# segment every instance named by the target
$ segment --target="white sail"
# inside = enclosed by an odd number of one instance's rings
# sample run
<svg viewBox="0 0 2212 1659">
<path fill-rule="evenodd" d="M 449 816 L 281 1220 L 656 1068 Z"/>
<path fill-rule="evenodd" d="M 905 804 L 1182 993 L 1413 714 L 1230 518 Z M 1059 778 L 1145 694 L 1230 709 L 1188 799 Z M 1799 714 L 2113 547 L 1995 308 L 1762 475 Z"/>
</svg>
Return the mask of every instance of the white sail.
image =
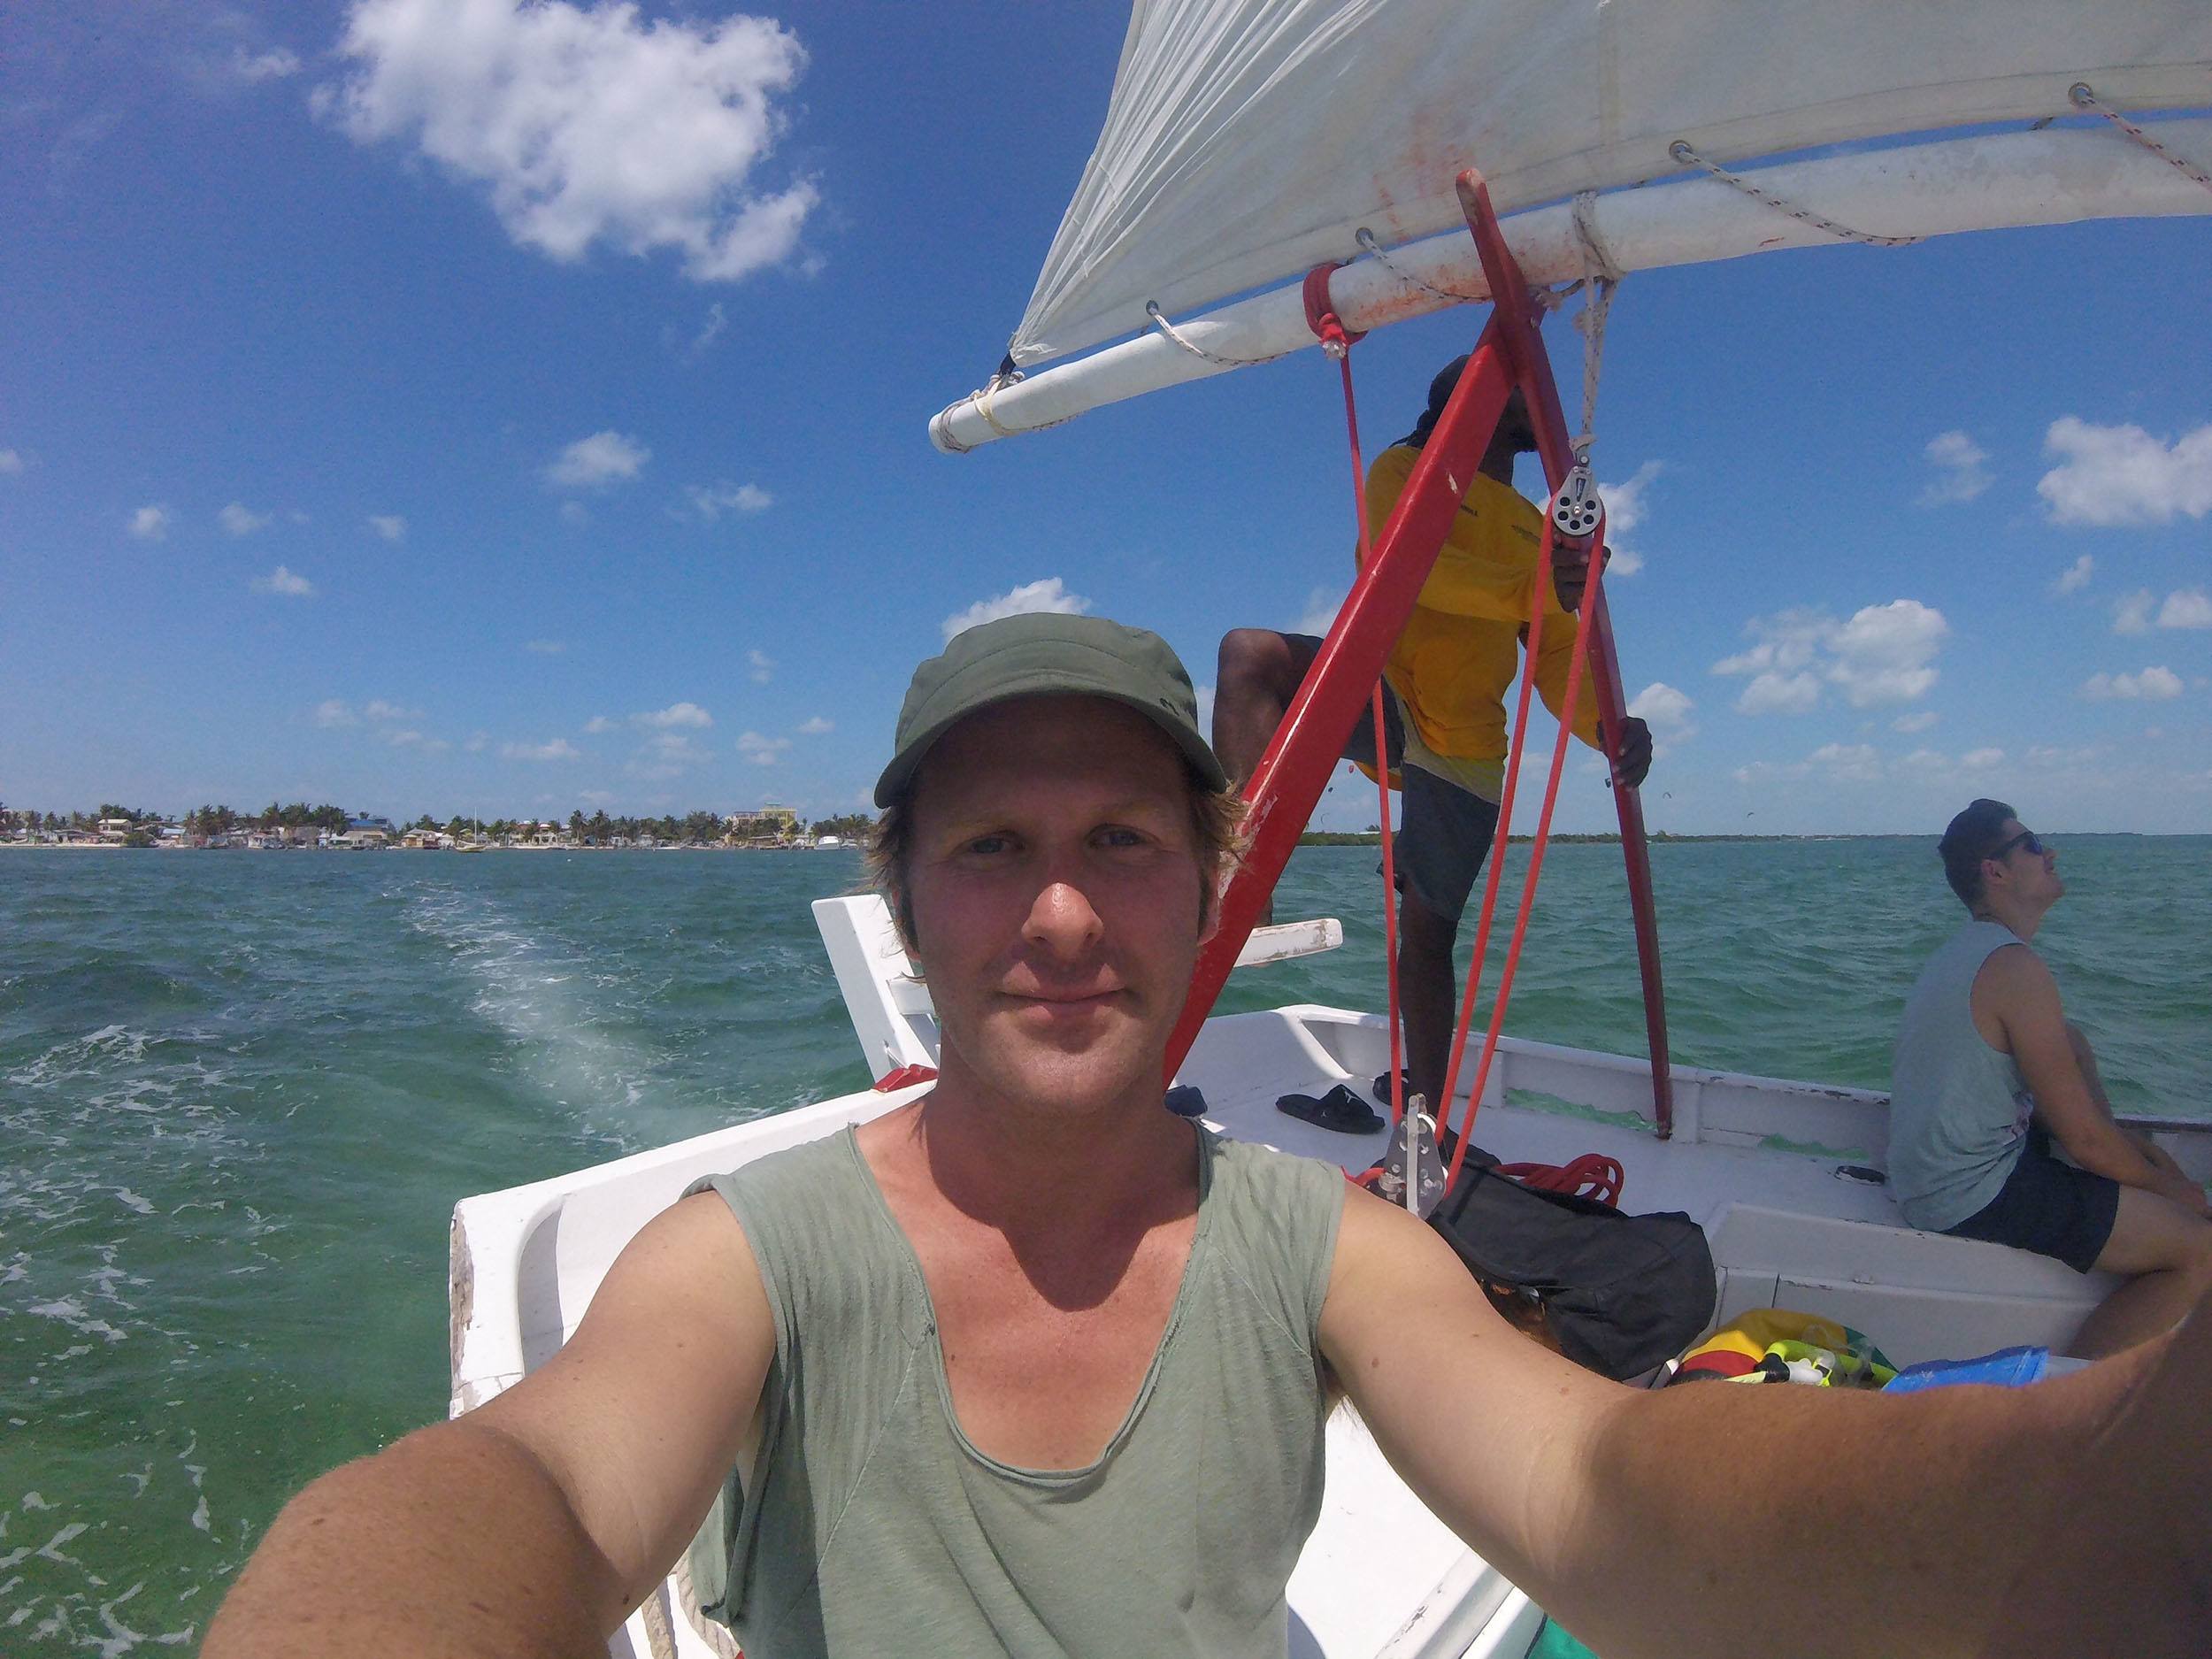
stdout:
<svg viewBox="0 0 2212 1659">
<path fill-rule="evenodd" d="M 1679 140 L 1724 165 L 1870 138 L 2074 113 L 2067 90 L 2085 81 L 2110 106 L 2140 112 L 2212 106 L 2212 3 L 2203 0 L 1136 0 L 1104 127 L 1009 349 L 1019 366 L 1056 358 L 1146 327 L 1148 301 L 1179 317 L 1357 252 L 1360 228 L 1393 246 L 1460 224 L 1451 180 L 1462 167 L 1480 167 L 1501 214 L 1583 190 L 1605 190 L 1684 173 L 1669 147 Z"/>
<path fill-rule="evenodd" d="M 2103 125 L 1970 135 L 1782 164 L 1756 173 L 1761 186 L 1785 199 L 1814 204 L 1841 222 L 1893 236 L 1911 238 L 2101 219 L 2212 213 L 2212 190 Z M 939 449 L 951 453 L 1060 423 L 1100 406 L 1314 346 L 1299 286 L 1293 283 L 1178 322 L 1173 334 L 1155 331 L 965 396 L 932 418 L 929 436 Z M 1568 281 L 1584 274 L 1586 228 L 1621 269 L 1655 269 L 1836 242 L 1833 233 L 1715 180 L 1702 178 L 1600 196 L 1579 227 L 1569 204 L 1533 209 L 1503 221 L 1502 231 L 1525 277 L 1541 285 Z M 1338 269 L 1330 281 L 1331 300 L 1348 329 L 1367 331 L 1488 294 L 1471 237 L 1463 227 Z M 2212 119 L 2161 122 L 2159 134 L 2180 153 L 2212 157 Z"/>
</svg>

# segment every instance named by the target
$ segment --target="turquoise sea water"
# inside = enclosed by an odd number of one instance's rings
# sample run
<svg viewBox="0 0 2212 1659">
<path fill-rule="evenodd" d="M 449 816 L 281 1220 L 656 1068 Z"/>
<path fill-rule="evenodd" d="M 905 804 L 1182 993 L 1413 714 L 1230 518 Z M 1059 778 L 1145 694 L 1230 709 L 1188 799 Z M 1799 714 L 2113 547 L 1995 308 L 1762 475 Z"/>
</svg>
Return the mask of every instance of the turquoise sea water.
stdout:
<svg viewBox="0 0 2212 1659">
<path fill-rule="evenodd" d="M 856 880 L 853 855 L 223 854 L 0 852 L 0 1653 L 191 1647 L 229 1579 L 286 1496 L 315 1473 L 443 1414 L 447 1224 L 453 1202 L 867 1084 L 806 903 Z M 1924 841 L 1665 845 L 1654 849 L 1675 1053 L 1685 1062 L 1883 1087 L 1891 1027 L 1916 965 L 1958 917 Z M 2039 938 L 2123 1108 L 2212 1116 L 2212 838 L 2070 839 L 2061 855 L 2071 891 Z M 1640 1053 L 1643 1028 L 1617 849 L 1576 845 L 1552 849 L 1508 1029 L 1569 1043 Z M 1282 883 L 1278 915 L 1342 917 L 1346 949 L 1238 976 L 1225 1007 L 1381 1002 L 1381 922 L 1371 849 L 1303 849 Z"/>
</svg>

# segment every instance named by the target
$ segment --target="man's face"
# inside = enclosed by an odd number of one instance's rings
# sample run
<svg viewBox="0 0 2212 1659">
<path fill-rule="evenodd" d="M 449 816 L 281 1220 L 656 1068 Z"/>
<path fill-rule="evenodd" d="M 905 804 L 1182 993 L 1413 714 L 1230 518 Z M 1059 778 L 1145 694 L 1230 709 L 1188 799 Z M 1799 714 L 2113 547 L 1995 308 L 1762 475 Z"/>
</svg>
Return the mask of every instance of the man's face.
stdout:
<svg viewBox="0 0 2212 1659">
<path fill-rule="evenodd" d="M 2017 818 L 2006 819 L 1998 842 L 2002 855 L 1985 862 L 1984 878 L 1985 889 L 2001 881 L 2021 900 L 2046 909 L 2065 893 L 2064 882 L 2056 875 L 2056 849 L 2035 838 Z M 2040 850 L 2031 850 L 2026 840 L 2034 838 Z M 1986 867 L 1990 863 L 1998 866 L 1994 873 Z"/>
<path fill-rule="evenodd" d="M 1106 699 L 1052 695 L 1000 703 L 963 721 L 933 747 L 918 775 L 907 882 L 916 941 L 944 1037 L 944 1071 L 959 1071 L 1009 1102 L 1029 1110 L 1073 1115 L 1109 1107 L 1132 1092 L 1158 1093 L 1165 1041 L 1183 1003 L 1201 941 L 1202 876 L 1182 758 L 1164 734 L 1140 713 Z"/>
</svg>

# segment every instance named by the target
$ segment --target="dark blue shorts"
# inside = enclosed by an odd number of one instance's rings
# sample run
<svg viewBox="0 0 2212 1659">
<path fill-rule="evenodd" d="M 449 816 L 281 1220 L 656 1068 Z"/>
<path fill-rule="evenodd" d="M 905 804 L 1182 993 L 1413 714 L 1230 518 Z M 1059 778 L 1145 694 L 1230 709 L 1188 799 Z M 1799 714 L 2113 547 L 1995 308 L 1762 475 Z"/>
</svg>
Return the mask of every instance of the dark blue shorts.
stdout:
<svg viewBox="0 0 2212 1659">
<path fill-rule="evenodd" d="M 2041 1130 L 2031 1129 L 2019 1160 L 1995 1198 L 1980 1211 L 1947 1230 L 1949 1234 L 2008 1245 L 2053 1256 L 2081 1273 L 2089 1272 L 2110 1238 L 2119 1199 L 2119 1183 L 2054 1157 L 2049 1151 L 2049 1137 Z"/>
<path fill-rule="evenodd" d="M 1382 685 L 1387 754 L 1402 778 L 1401 822 L 1393 849 L 1398 888 L 1444 921 L 1456 926 L 1493 842 L 1500 806 L 1415 765 L 1403 764 L 1403 715 L 1397 697 L 1386 680 Z M 1364 715 L 1355 725 L 1342 757 L 1372 766 L 1375 757 L 1371 715 Z"/>
</svg>

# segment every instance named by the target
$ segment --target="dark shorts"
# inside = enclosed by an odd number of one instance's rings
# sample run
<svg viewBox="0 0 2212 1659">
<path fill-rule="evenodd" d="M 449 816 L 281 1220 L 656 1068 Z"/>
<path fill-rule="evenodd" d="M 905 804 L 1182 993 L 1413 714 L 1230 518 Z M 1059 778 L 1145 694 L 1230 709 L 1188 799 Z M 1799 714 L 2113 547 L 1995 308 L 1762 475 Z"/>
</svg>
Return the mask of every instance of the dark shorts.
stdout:
<svg viewBox="0 0 2212 1659">
<path fill-rule="evenodd" d="M 1403 717 L 1398 700 L 1386 681 L 1382 686 L 1387 750 L 1391 765 L 1400 771 L 1402 781 L 1401 818 L 1393 849 L 1398 888 L 1447 923 L 1457 924 L 1494 840 L 1500 806 L 1415 765 L 1403 765 Z M 1363 715 L 1356 724 L 1343 751 L 1343 758 L 1371 765 L 1376 758 L 1371 715 Z"/>
<path fill-rule="evenodd" d="M 2031 1129 L 2018 1163 L 1994 1199 L 1980 1211 L 1947 1230 L 1949 1234 L 2008 1245 L 2053 1256 L 2081 1273 L 2089 1272 L 2111 1236 L 2119 1199 L 2119 1183 L 2053 1157 L 2047 1133 Z"/>
</svg>

